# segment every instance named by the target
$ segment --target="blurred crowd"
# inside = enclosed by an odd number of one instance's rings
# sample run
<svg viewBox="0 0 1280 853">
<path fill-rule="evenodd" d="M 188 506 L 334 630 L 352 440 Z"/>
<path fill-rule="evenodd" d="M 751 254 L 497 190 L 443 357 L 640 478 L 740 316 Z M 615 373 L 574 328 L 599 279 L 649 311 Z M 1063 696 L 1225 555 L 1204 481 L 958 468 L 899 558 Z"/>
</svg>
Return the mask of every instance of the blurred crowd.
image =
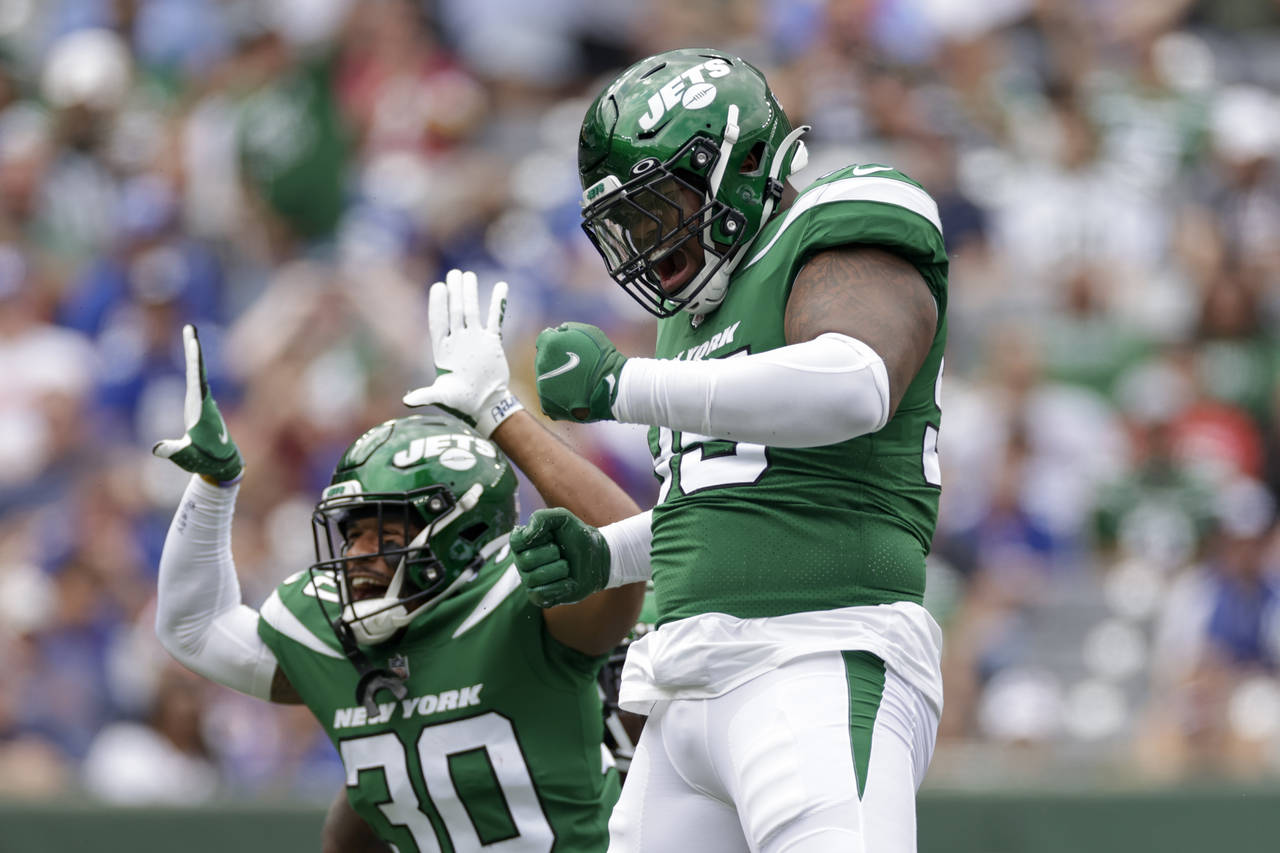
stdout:
<svg viewBox="0 0 1280 853">
<path fill-rule="evenodd" d="M 222 796 L 326 801 L 343 781 L 333 751 L 305 709 L 274 707 L 211 685 L 171 664 L 153 637 L 158 552 L 187 475 L 148 454 L 153 441 L 180 435 L 184 380 L 180 325 L 198 324 L 214 391 L 247 463 L 233 545 L 246 602 L 256 607 L 282 579 L 312 562 L 310 511 L 342 448 L 365 427 L 402 413 L 401 393 L 430 379 L 425 289 L 453 266 L 512 284 L 505 336 L 518 392 L 532 408 L 533 335 L 565 318 L 599 323 L 630 355 L 652 354 L 653 320 L 610 282 L 579 226 L 575 135 L 590 97 L 624 65 L 658 50 L 706 44 L 741 54 L 765 70 L 794 122 L 811 124 L 811 165 L 794 184 L 850 162 L 890 163 L 916 177 L 938 200 L 953 266 L 940 450 L 945 484 L 926 602 L 945 629 L 946 707 L 930 784 L 961 786 L 1102 777 L 1149 786 L 1203 778 L 1280 779 L 1280 558 L 1275 527 L 1280 468 L 1280 3 L 1275 0 L 644 0 L 3 0 L 0 16 L 0 797 L 92 796 L 114 802 L 194 802 Z M 554 427 L 649 507 L 657 494 L 641 428 Z M 523 485 L 524 513 L 541 504 Z"/>
</svg>

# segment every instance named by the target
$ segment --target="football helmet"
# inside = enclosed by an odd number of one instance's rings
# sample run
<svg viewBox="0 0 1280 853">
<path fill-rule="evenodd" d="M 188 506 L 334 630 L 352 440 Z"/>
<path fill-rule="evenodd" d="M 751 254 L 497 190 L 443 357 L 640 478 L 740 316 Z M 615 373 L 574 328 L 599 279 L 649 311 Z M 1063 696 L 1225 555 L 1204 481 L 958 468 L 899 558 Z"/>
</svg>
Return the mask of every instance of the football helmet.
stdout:
<svg viewBox="0 0 1280 853">
<path fill-rule="evenodd" d="M 346 647 L 350 639 L 363 647 L 383 643 L 471 578 L 493 547 L 485 548 L 510 531 L 517 519 L 516 476 L 502 452 L 459 419 L 443 413 L 407 416 L 385 422 L 364 433 L 345 451 L 312 516 L 316 562 L 311 568 L 313 583 L 319 574 L 331 575 L 338 592 L 338 614 L 326 613 Z M 376 553 L 350 553 L 354 531 L 367 531 L 375 524 Z M 379 557 L 392 575 L 372 569 Z"/>
<path fill-rule="evenodd" d="M 711 49 L 680 49 L 652 56 L 632 65 L 602 91 L 588 109 L 581 128 L 578 154 L 584 230 L 604 259 L 609 275 L 646 309 L 659 317 L 670 317 L 682 310 L 699 316 L 713 310 L 723 301 L 731 274 L 778 205 L 786 177 L 808 161 L 800 138 L 808 127 L 793 128 L 760 71 L 739 57 Z"/>
</svg>

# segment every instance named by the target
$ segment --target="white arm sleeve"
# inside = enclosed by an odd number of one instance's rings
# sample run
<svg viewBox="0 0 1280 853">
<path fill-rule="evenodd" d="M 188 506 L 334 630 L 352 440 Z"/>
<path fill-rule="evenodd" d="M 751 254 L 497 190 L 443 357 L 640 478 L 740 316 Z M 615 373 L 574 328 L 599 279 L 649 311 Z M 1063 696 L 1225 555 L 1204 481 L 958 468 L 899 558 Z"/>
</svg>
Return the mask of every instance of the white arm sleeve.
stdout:
<svg viewBox="0 0 1280 853">
<path fill-rule="evenodd" d="M 651 526 L 652 510 L 603 526 L 598 529 L 609 545 L 611 558 L 609 579 L 605 589 L 648 580 L 651 576 L 650 549 L 652 534 Z"/>
<path fill-rule="evenodd" d="M 890 400 L 887 372 L 882 358 L 865 343 L 846 335 L 830 332 L 807 341 L 748 356 L 691 361 L 630 358 L 622 368 L 613 414 L 621 422 L 652 424 L 714 437 L 781 447 L 811 447 L 832 444 L 881 429 L 888 420 Z"/>
<path fill-rule="evenodd" d="M 177 660 L 191 670 L 218 683 L 259 698 L 268 699 L 278 661 L 257 633 L 258 612 L 243 604 L 231 552 L 231 520 L 239 485 L 221 489 L 193 475 L 171 524 L 160 559 L 155 629 L 162 645 Z"/>
</svg>

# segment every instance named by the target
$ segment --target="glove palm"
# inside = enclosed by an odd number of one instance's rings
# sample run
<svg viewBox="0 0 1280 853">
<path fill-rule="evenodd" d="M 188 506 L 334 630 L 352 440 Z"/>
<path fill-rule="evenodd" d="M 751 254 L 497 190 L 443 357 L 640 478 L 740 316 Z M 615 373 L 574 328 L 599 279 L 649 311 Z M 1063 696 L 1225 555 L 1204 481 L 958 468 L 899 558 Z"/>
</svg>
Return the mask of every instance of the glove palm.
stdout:
<svg viewBox="0 0 1280 853">
<path fill-rule="evenodd" d="M 480 323 L 476 274 L 452 269 L 446 276 L 446 281 L 434 283 L 429 292 L 429 326 L 437 376 L 433 384 L 410 391 L 403 398 L 404 404 L 414 407 L 434 404 L 471 423 L 487 438 L 505 418 L 523 408 L 508 388 L 510 372 L 501 340 L 501 328 L 508 285 L 499 281 L 493 288 L 486 325 Z"/>
</svg>

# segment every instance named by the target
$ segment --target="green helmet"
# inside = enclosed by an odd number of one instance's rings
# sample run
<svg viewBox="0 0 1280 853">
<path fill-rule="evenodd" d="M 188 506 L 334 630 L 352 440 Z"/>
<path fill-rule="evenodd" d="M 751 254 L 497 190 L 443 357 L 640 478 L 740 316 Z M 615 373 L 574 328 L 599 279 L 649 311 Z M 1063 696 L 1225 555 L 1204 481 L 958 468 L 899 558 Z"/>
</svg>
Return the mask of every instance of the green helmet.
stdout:
<svg viewBox="0 0 1280 853">
<path fill-rule="evenodd" d="M 407 416 L 379 424 L 359 437 L 344 453 L 312 516 L 317 560 L 310 571 L 331 574 L 337 588 L 339 614 L 330 618 L 342 638 L 344 625 L 360 646 L 384 642 L 472 577 L 485 558 L 498 547 L 517 520 L 515 474 L 500 449 L 458 419 L 444 413 Z M 349 526 L 360 519 L 376 519 L 378 553 L 347 556 Z M 395 571 L 386 584 L 366 567 L 379 556 Z M 398 537 L 403 540 L 392 548 L 385 539 Z"/>
<path fill-rule="evenodd" d="M 681 312 L 708 314 L 722 302 L 732 272 L 777 207 L 787 175 L 803 167 L 807 159 L 800 137 L 808 127 L 793 128 L 760 71 L 742 59 L 713 49 L 681 49 L 652 56 L 631 66 L 607 86 L 588 109 L 580 133 L 578 159 L 583 189 L 583 227 L 606 263 L 610 276 L 647 310 L 662 318 Z M 669 290 L 662 288 L 662 264 L 668 264 Z M 695 271 L 687 281 L 680 281 L 685 266 Z M 702 267 L 687 263 L 690 250 Z"/>
</svg>

